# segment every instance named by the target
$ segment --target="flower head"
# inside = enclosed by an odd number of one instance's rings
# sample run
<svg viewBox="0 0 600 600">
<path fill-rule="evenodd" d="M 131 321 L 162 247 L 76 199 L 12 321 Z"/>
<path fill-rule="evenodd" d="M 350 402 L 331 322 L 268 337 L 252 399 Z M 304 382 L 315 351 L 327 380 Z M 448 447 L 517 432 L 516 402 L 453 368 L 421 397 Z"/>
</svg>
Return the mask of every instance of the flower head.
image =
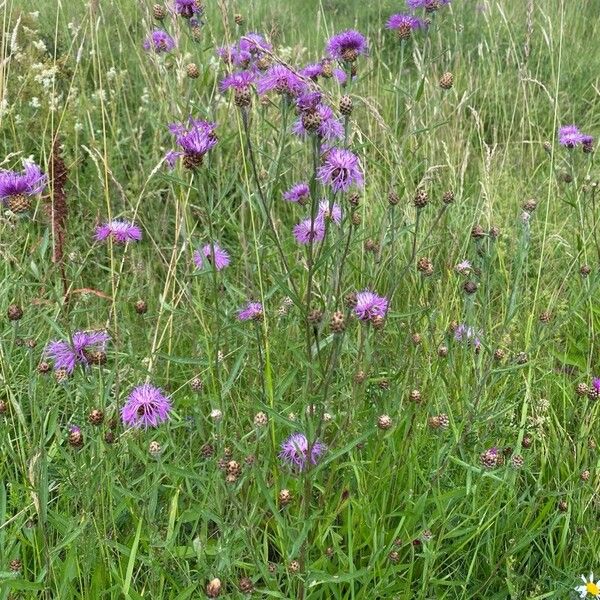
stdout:
<svg viewBox="0 0 600 600">
<path fill-rule="evenodd" d="M 578 127 L 574 125 L 568 125 L 559 128 L 558 134 L 559 138 L 559 143 L 564 146 L 570 149 L 574 148 L 579 145 L 583 143 L 584 135 L 580 131 Z"/>
<path fill-rule="evenodd" d="M 576 586 L 575 591 L 579 593 L 580 598 L 584 598 L 588 597 L 588 595 L 594 598 L 600 598 L 600 587 L 597 582 L 594 582 L 594 577 L 593 573 L 590 573 L 589 578 L 586 579 L 584 575 L 580 575 L 584 585 Z"/>
<path fill-rule="evenodd" d="M 7 170 L 0 170 L 0 202 L 4 203 L 9 202 L 11 198 L 22 196 L 29 197 L 40 194 L 43 190 L 47 182 L 47 178 L 36 164 L 28 161 L 24 161 L 23 166 L 23 171 L 19 172 Z"/>
<path fill-rule="evenodd" d="M 468 345 L 472 344 L 475 349 L 479 349 L 481 345 L 480 334 L 474 328 L 465 324 L 459 324 L 454 332 L 454 337 L 456 341 L 462 342 Z"/>
<path fill-rule="evenodd" d="M 342 215 L 342 211 L 340 205 L 334 202 L 330 209 L 330 202 L 326 199 L 322 199 L 319 204 L 318 218 L 323 219 L 331 219 L 335 223 L 339 225 L 341 223 Z"/>
<path fill-rule="evenodd" d="M 376 317 L 385 317 L 387 313 L 389 304 L 389 300 L 374 293 L 367 289 L 356 294 L 356 305 L 354 309 L 356 316 L 363 321 L 369 321 Z"/>
<path fill-rule="evenodd" d="M 354 62 L 359 55 L 367 53 L 367 40 L 360 32 L 353 30 L 347 30 L 330 38 L 327 45 L 327 52 L 331 58 L 347 62 Z"/>
<path fill-rule="evenodd" d="M 256 76 L 253 72 L 245 70 L 243 71 L 235 72 L 223 78 L 220 84 L 220 88 L 222 92 L 232 89 L 239 92 L 248 90 L 255 80 Z"/>
<path fill-rule="evenodd" d="M 406 3 L 409 9 L 425 8 L 426 10 L 433 11 L 437 9 L 440 6 L 449 4 L 451 0 L 406 0 Z"/>
<path fill-rule="evenodd" d="M 294 433 L 281 444 L 281 451 L 279 455 L 280 459 L 296 471 L 304 471 L 312 465 L 316 465 L 319 459 L 326 451 L 327 447 L 317 439 L 310 445 L 305 435 L 301 433 Z"/>
<path fill-rule="evenodd" d="M 281 94 L 286 94 L 290 96 L 296 96 L 303 92 L 306 88 L 306 84 L 301 77 L 285 66 L 280 64 L 276 64 L 269 68 L 261 77 L 257 83 L 257 90 L 259 95 L 263 95 L 273 90 Z"/>
<path fill-rule="evenodd" d="M 147 37 L 143 44 L 143 48 L 148 51 L 153 51 L 156 53 L 165 53 L 171 51 L 176 45 L 175 40 L 166 32 L 162 30 L 156 29 Z"/>
<path fill-rule="evenodd" d="M 176 13 L 188 19 L 192 17 L 196 14 L 201 14 L 203 10 L 201 3 L 197 0 L 174 0 L 174 4 L 173 8 Z"/>
<path fill-rule="evenodd" d="M 396 31 L 399 33 L 409 33 L 414 30 L 425 27 L 424 21 L 412 15 L 406 14 L 398 13 L 391 16 L 386 23 L 386 28 L 392 30 Z"/>
<path fill-rule="evenodd" d="M 93 352 L 104 352 L 106 344 L 111 338 L 105 331 L 80 331 L 73 334 L 72 340 L 68 341 L 59 340 L 50 342 L 45 349 L 45 355 L 53 361 L 55 370 L 62 369 L 66 370 L 69 374 L 73 372 L 77 364 L 86 365 L 90 364 Z"/>
<path fill-rule="evenodd" d="M 230 256 L 228 252 L 220 247 L 217 243 L 207 244 L 201 249 L 195 251 L 193 256 L 194 262 L 198 268 L 202 268 L 205 261 L 211 264 L 213 264 L 217 271 L 222 270 L 230 264 Z M 213 248 L 214 250 L 214 262 L 213 259 Z"/>
<path fill-rule="evenodd" d="M 95 241 L 104 241 L 110 237 L 115 243 L 124 244 L 131 241 L 140 241 L 142 238 L 142 232 L 140 228 L 134 224 L 130 222 L 122 220 L 112 220 L 114 221 L 107 222 L 97 227 L 94 237 Z"/>
<path fill-rule="evenodd" d="M 167 420 L 172 407 L 168 398 L 164 396 L 161 390 L 147 383 L 145 383 L 133 389 L 126 401 L 121 410 L 121 416 L 124 424 L 129 427 L 140 428 L 156 427 Z"/>
<path fill-rule="evenodd" d="M 313 242 L 319 242 L 323 240 L 325 236 L 325 226 L 323 218 L 318 215 L 316 219 L 309 218 L 302 221 L 293 228 L 293 234 L 299 244 L 305 245 Z"/>
<path fill-rule="evenodd" d="M 307 65 L 298 72 L 304 77 L 311 78 L 309 79 L 317 80 L 319 76 L 323 75 L 323 66 L 319 63 L 312 63 Z"/>
<path fill-rule="evenodd" d="M 263 316 L 263 307 L 261 303 L 257 302 L 248 302 L 245 308 L 240 310 L 238 313 L 238 318 L 240 321 L 255 320 L 261 320 Z"/>
<path fill-rule="evenodd" d="M 342 124 L 335 116 L 332 109 L 328 106 L 319 103 L 314 110 L 317 116 L 319 124 L 314 131 L 323 139 L 329 141 L 340 139 L 344 136 L 344 129 Z M 302 137 L 307 136 L 309 132 L 306 128 L 302 116 L 294 124 L 292 128 L 293 133 Z"/>
<path fill-rule="evenodd" d="M 310 190 L 308 184 L 304 182 L 299 182 L 291 187 L 290 189 L 283 193 L 283 199 L 289 202 L 297 203 L 302 205 L 305 204 L 310 195 Z"/>
<path fill-rule="evenodd" d="M 361 188 L 364 182 L 363 175 L 358 157 L 350 151 L 342 148 L 331 148 L 326 154 L 322 165 L 318 171 L 318 178 L 324 185 L 330 185 L 334 192 L 343 191 L 347 191 L 353 184 Z"/>
<path fill-rule="evenodd" d="M 591 387 L 600 397 L 600 378 L 593 378 L 592 380 Z"/>
<path fill-rule="evenodd" d="M 184 166 L 193 169 L 201 164 L 206 153 L 214 147 L 217 143 L 217 138 L 215 133 L 216 123 L 193 119 L 190 115 L 187 124 L 173 123 L 169 125 L 169 129 L 174 136 L 182 151 L 177 153 L 173 151 L 169 154 L 168 162 L 173 162 L 175 155 L 183 156 L 184 160 Z"/>
</svg>

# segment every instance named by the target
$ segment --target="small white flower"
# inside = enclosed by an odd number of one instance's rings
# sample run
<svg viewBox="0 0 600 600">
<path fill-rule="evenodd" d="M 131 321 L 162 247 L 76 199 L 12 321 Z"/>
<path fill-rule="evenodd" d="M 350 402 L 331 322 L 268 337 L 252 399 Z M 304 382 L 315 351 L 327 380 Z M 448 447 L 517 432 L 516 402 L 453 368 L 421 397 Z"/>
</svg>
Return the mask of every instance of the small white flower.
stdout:
<svg viewBox="0 0 600 600">
<path fill-rule="evenodd" d="M 213 409 L 210 414 L 210 418 L 214 421 L 217 422 L 221 420 L 223 415 L 221 410 L 217 409 Z"/>
<path fill-rule="evenodd" d="M 32 97 L 29 103 L 29 106 L 36 109 L 40 107 L 41 106 L 40 101 L 38 97 Z"/>
<path fill-rule="evenodd" d="M 600 588 L 597 582 L 594 582 L 594 576 L 591 572 L 587 580 L 584 575 L 581 575 L 581 578 L 585 585 L 576 586 L 575 591 L 579 593 L 580 598 L 585 598 L 589 596 L 593 598 L 600 598 Z"/>
</svg>

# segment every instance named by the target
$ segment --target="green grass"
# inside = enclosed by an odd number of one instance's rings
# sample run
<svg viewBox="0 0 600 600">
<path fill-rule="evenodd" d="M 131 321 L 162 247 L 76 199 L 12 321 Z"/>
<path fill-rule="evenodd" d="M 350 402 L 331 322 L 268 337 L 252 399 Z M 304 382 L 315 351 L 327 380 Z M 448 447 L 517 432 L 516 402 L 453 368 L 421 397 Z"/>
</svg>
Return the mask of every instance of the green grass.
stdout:
<svg viewBox="0 0 600 600">
<path fill-rule="evenodd" d="M 456 0 L 403 47 L 382 25 L 404 2 L 340 0 L 209 2 L 197 41 L 183 20 L 168 19 L 166 26 L 180 35 L 178 50 L 159 60 L 141 49 L 152 23 L 150 1 L 36 2 L 37 18 L 26 1 L 8 0 L 2 5 L 0 67 L 0 168 L 17 169 L 30 154 L 48 173 L 52 142 L 58 135 L 68 170 L 68 218 L 63 267 L 52 262 L 54 238 L 44 210 L 48 189 L 27 218 L 4 211 L 0 219 L 0 308 L 16 303 L 25 311 L 20 321 L 1 320 L 0 336 L 0 598 L 201 598 L 211 578 L 222 580 L 222 597 L 243 598 L 239 578 L 250 577 L 260 598 L 355 599 L 572 599 L 580 574 L 599 569 L 597 402 L 575 394 L 575 386 L 600 375 L 598 344 L 600 263 L 595 155 L 558 147 L 556 127 L 574 122 L 587 132 L 599 135 L 600 2 Z M 227 68 L 214 60 L 214 50 L 253 30 L 268 35 L 277 56 L 298 67 L 320 59 L 328 36 L 352 26 L 369 37 L 370 55 L 358 59 L 358 76 L 345 91 L 332 81 L 323 83 L 325 97 L 336 110 L 342 92 L 351 95 L 355 107 L 348 124 L 348 144 L 365 166 L 366 185 L 356 209 L 340 194 L 345 217 L 340 233 L 331 227 L 312 267 L 290 231 L 309 209 L 282 202 L 281 193 L 313 172 L 311 145 L 287 133 L 295 114 L 273 95 L 265 105 L 254 96 L 250 116 L 250 135 L 262 202 L 239 110 L 217 87 Z M 106 365 L 77 371 L 63 384 L 37 370 L 47 343 L 82 329 L 106 329 L 111 335 Z M 166 125 L 190 115 L 216 121 L 219 141 L 198 171 L 166 170 L 160 161 L 174 143 Z M 170 394 L 174 408 L 169 423 L 144 432 L 124 428 L 118 414 L 131 389 L 147 379 Z M 295 430 L 323 440 L 330 449 L 318 466 L 298 477 L 278 460 L 279 444 Z M 382 331 L 360 324 L 343 305 L 346 294 L 369 287 L 393 299 Z M 123 246 L 92 243 L 95 224 L 116 216 L 136 221 L 145 232 L 142 243 Z M 221 273 L 194 269 L 193 251 L 213 238 L 230 251 L 233 264 Z M 525 464 L 484 469 L 479 455 L 491 447 L 512 448 Z M 452 322 L 470 324 L 482 333 L 481 352 L 453 340 Z M 250 297 L 265 304 L 263 324 L 238 322 L 236 313 Z M 218 462 L 226 456 L 242 465 L 241 476 L 229 483 Z M 335 309 L 346 311 L 346 332 L 334 336 L 327 325 Z M 68 425 L 80 425 L 85 443 L 79 450 L 69 445 Z M 412 200 L 418 188 L 427 189 L 430 201 L 417 217 Z M 538 203 L 527 226 L 521 220 L 522 204 L 533 197 Z M 433 261 L 434 275 L 424 278 L 415 267 L 422 256 Z M 316 307 L 325 313 L 321 325 L 307 326 L 307 313 Z M 454 88 L 444 92 L 437 83 L 446 70 L 454 74 Z M 430 428 L 428 418 L 447 413 L 448 429 Z M 475 270 L 468 278 L 453 269 L 466 258 Z M 106 415 L 100 427 L 87 422 L 93 408 Z M 200 69 L 199 79 L 186 78 L 185 66 L 193 61 Z M 466 279 L 479 283 L 475 295 L 462 291 Z M 445 207 L 441 195 L 453 189 L 456 203 Z M 293 501 L 281 507 L 279 491 L 289 489 Z M 137 315 L 133 303 L 145 299 L 149 312 Z M 390 430 L 377 428 L 380 415 L 392 418 Z M 477 223 L 487 234 L 478 242 L 470 234 Z M 268 415 L 267 427 L 254 426 L 257 412 Z M 387 204 L 390 189 L 401 196 L 396 208 Z M 200 393 L 189 386 L 197 376 L 205 383 Z M 149 454 L 150 441 L 161 444 L 160 456 Z M 286 315 L 278 310 L 287 296 L 293 301 Z M 420 390 L 421 403 L 410 401 L 411 390 Z M 223 411 L 221 422 L 209 417 L 214 408 Z M 590 276 L 580 276 L 581 265 L 591 265 Z"/>
</svg>

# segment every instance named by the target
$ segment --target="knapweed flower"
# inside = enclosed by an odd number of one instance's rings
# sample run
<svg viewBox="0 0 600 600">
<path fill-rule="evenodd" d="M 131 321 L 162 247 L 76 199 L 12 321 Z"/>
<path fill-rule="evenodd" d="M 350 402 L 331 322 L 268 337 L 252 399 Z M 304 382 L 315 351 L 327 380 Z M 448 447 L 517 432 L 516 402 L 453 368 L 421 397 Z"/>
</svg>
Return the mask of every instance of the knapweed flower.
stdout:
<svg viewBox="0 0 600 600">
<path fill-rule="evenodd" d="M 399 13 L 391 16 L 386 23 L 386 28 L 395 31 L 401 39 L 405 39 L 409 37 L 413 30 L 421 28 L 425 26 L 422 20 L 412 15 Z"/>
<path fill-rule="evenodd" d="M 238 318 L 240 321 L 255 320 L 261 320 L 263 316 L 263 305 L 258 302 L 248 302 L 246 306 L 238 312 Z"/>
<path fill-rule="evenodd" d="M 299 72 L 303 77 L 309 78 L 315 81 L 323 74 L 323 66 L 319 63 L 311 63 L 302 68 Z"/>
<path fill-rule="evenodd" d="M 451 0 L 406 0 L 407 6 L 412 9 L 424 8 L 428 11 L 434 11 L 441 6 L 449 4 Z"/>
<path fill-rule="evenodd" d="M 328 106 L 321 104 L 316 106 L 313 112 L 307 115 L 303 115 L 296 121 L 292 127 L 293 133 L 302 137 L 307 136 L 311 131 L 306 127 L 307 121 L 311 121 L 314 114 L 314 121 L 317 126 L 313 130 L 318 136 L 327 141 L 332 141 L 337 139 L 341 139 L 344 135 L 344 129 L 342 124 L 335 116 L 332 109 Z"/>
<path fill-rule="evenodd" d="M 230 89 L 234 89 L 235 104 L 240 107 L 249 106 L 251 103 L 251 86 L 255 80 L 255 73 L 248 71 L 240 71 L 227 76 L 220 82 L 220 88 L 223 92 Z"/>
<path fill-rule="evenodd" d="M 199 269 L 203 267 L 205 261 L 212 265 L 219 271 L 230 265 L 230 256 L 228 252 L 222 248 L 216 243 L 211 244 L 207 244 L 201 249 L 195 251 L 193 257 L 195 264 Z M 213 248 L 214 250 L 214 261 L 213 258 Z"/>
<path fill-rule="evenodd" d="M 331 58 L 346 62 L 354 62 L 360 54 L 367 54 L 367 40 L 360 32 L 353 30 L 347 30 L 330 38 L 327 44 L 327 52 Z"/>
<path fill-rule="evenodd" d="M 367 289 L 356 294 L 356 304 L 354 310 L 356 316 L 363 321 L 369 321 L 375 318 L 384 318 L 387 314 L 389 303 L 388 299 L 380 296 Z"/>
<path fill-rule="evenodd" d="M 319 204 L 318 219 L 329 219 L 337 224 L 341 223 L 342 216 L 342 212 L 341 208 L 339 204 L 335 203 L 334 202 L 330 209 L 330 202 L 326 199 L 322 199 Z"/>
<path fill-rule="evenodd" d="M 196 14 L 201 14 L 203 10 L 202 5 L 199 0 L 174 0 L 173 8 L 176 13 L 188 19 L 192 17 Z"/>
<path fill-rule="evenodd" d="M 313 220 L 310 218 L 304 220 L 297 224 L 293 229 L 293 233 L 296 240 L 299 244 L 305 245 L 316 242 L 321 242 L 325 236 L 325 226 L 323 218 L 318 216 Z"/>
<path fill-rule="evenodd" d="M 579 145 L 583 143 L 584 136 L 576 125 L 567 125 L 559 128 L 558 135 L 560 144 L 570 149 L 572 149 Z"/>
<path fill-rule="evenodd" d="M 111 237 L 114 242 L 121 244 L 133 241 L 140 241 L 142 238 L 142 232 L 140 228 L 134 224 L 130 222 L 122 220 L 112 220 L 97 227 L 95 232 L 94 239 L 97 241 L 103 241 Z"/>
<path fill-rule="evenodd" d="M 362 188 L 364 180 L 358 157 L 350 151 L 342 148 L 331 148 L 326 152 L 324 161 L 317 174 L 319 181 L 325 185 L 329 185 L 334 192 L 343 191 L 347 191 L 353 184 Z"/>
<path fill-rule="evenodd" d="M 28 161 L 24 161 L 23 166 L 24 168 L 22 172 L 6 170 L 0 170 L 0 202 L 7 205 L 14 212 L 23 212 L 29 209 L 31 201 L 31 197 L 38 195 L 43 191 L 47 182 L 47 178 L 36 164 Z"/>
<path fill-rule="evenodd" d="M 316 465 L 320 457 L 326 452 L 327 448 L 324 444 L 317 439 L 310 445 L 305 435 L 301 433 L 294 433 L 281 444 L 281 451 L 279 454 L 280 459 L 296 471 L 304 471 L 312 465 Z"/>
<path fill-rule="evenodd" d="M 581 141 L 583 149 L 584 152 L 589 153 L 593 152 L 594 139 L 592 135 L 584 134 Z"/>
<path fill-rule="evenodd" d="M 180 152 L 170 151 L 165 158 L 168 163 L 172 165 L 176 156 L 182 156 L 184 166 L 190 169 L 194 169 L 202 164 L 205 154 L 217 144 L 217 138 L 215 133 L 216 125 L 215 123 L 194 119 L 190 116 L 187 124 L 173 123 L 169 125 L 170 132 L 175 136 L 177 144 L 183 149 Z"/>
<path fill-rule="evenodd" d="M 299 182 L 291 187 L 290 189 L 283 193 L 283 199 L 289 202 L 294 202 L 304 206 L 310 195 L 310 190 L 308 184 L 304 182 Z"/>
<path fill-rule="evenodd" d="M 593 377 L 592 382 L 590 387 L 591 395 L 599 399 L 600 395 L 600 378 L 594 378 Z"/>
<path fill-rule="evenodd" d="M 141 428 L 156 427 L 167 420 L 172 407 L 169 400 L 160 389 L 146 383 L 135 387 L 131 392 L 121 410 L 121 415 L 124 425 L 134 428 Z"/>
<path fill-rule="evenodd" d="M 597 582 L 594 582 L 594 577 L 593 573 L 590 573 L 589 578 L 586 579 L 584 575 L 581 575 L 581 578 L 585 585 L 576 586 L 575 591 L 579 594 L 580 598 L 585 598 L 589 596 L 595 598 L 600 598 L 600 587 Z"/>
<path fill-rule="evenodd" d="M 104 353 L 106 344 L 110 340 L 110 336 L 104 331 L 80 331 L 73 334 L 71 341 L 53 341 L 48 344 L 45 350 L 45 355 L 53 361 L 55 370 L 63 369 L 69 374 L 73 372 L 77 364 L 86 366 L 95 361 L 95 357 L 100 353 Z"/>
<path fill-rule="evenodd" d="M 257 90 L 259 95 L 263 95 L 273 90 L 280 94 L 286 94 L 290 96 L 297 96 L 306 90 L 306 84 L 302 78 L 284 65 L 276 64 L 269 68 L 260 78 L 257 83 Z"/>
<path fill-rule="evenodd" d="M 464 260 L 460 262 L 459 262 L 454 268 L 456 272 L 460 274 L 467 275 L 471 272 L 472 268 L 472 263 L 468 260 Z"/>
<path fill-rule="evenodd" d="M 148 51 L 153 51 L 157 53 L 165 53 L 171 51 L 176 45 L 175 40 L 166 32 L 162 30 L 156 29 L 147 37 L 143 44 L 143 48 Z"/>
<path fill-rule="evenodd" d="M 468 345 L 472 344 L 475 349 L 479 349 L 481 345 L 480 334 L 472 327 L 465 324 L 459 324 L 456 328 L 454 332 L 454 337 L 456 341 L 462 342 Z"/>
</svg>

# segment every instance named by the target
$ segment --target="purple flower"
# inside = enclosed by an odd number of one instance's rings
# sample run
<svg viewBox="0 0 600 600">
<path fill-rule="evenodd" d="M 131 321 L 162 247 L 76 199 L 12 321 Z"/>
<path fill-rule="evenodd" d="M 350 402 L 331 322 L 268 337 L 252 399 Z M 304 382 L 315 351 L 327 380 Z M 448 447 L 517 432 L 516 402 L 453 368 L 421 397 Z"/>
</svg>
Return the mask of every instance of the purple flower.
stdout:
<svg viewBox="0 0 600 600">
<path fill-rule="evenodd" d="M 211 248 L 211 244 L 207 244 L 201 249 L 195 251 L 193 257 L 195 265 L 199 268 L 203 267 L 205 261 L 213 265 L 213 247 L 214 249 L 214 265 L 217 271 L 222 270 L 230 264 L 230 257 L 229 253 L 220 247 L 217 243 L 213 243 Z"/>
<path fill-rule="evenodd" d="M 558 132 L 559 139 L 559 143 L 564 146 L 570 149 L 574 148 L 579 145 L 583 143 L 584 135 L 580 131 L 578 127 L 574 125 L 568 125 L 560 128 Z"/>
<path fill-rule="evenodd" d="M 0 170 L 0 202 L 5 203 L 12 197 L 21 196 L 33 196 L 41 193 L 47 182 L 47 177 L 43 174 L 38 166 L 32 162 L 24 161 L 23 165 L 24 169 L 21 173 L 15 171 L 5 170 Z"/>
<path fill-rule="evenodd" d="M 319 242 L 323 240 L 325 236 L 325 226 L 323 218 L 318 216 L 314 221 L 310 218 L 303 220 L 293 228 L 293 233 L 298 243 L 304 245 L 314 242 Z"/>
<path fill-rule="evenodd" d="M 148 51 L 152 50 L 157 53 L 168 52 L 172 50 L 176 45 L 174 39 L 167 33 L 165 31 L 156 29 L 147 37 L 143 44 L 143 48 Z"/>
<path fill-rule="evenodd" d="M 233 88 L 236 92 L 240 92 L 248 90 L 255 80 L 255 74 L 249 71 L 240 71 L 231 74 L 222 79 L 220 86 L 221 91 L 225 91 Z"/>
<path fill-rule="evenodd" d="M 303 92 L 306 88 L 306 83 L 296 74 L 288 68 L 283 65 L 277 64 L 268 69 L 257 82 L 257 90 L 259 95 L 263 95 L 273 90 L 281 94 L 287 94 L 291 96 L 296 96 Z"/>
<path fill-rule="evenodd" d="M 174 9 L 176 13 L 188 19 L 192 17 L 196 14 L 201 14 L 203 9 L 201 3 L 197 0 L 174 0 Z"/>
<path fill-rule="evenodd" d="M 343 191 L 347 191 L 353 184 L 362 188 L 364 180 L 358 157 L 350 151 L 342 148 L 332 148 L 326 153 L 324 161 L 318 172 L 318 179 L 325 185 L 330 185 L 334 192 Z"/>
<path fill-rule="evenodd" d="M 304 77 L 312 79 L 316 81 L 323 73 L 323 66 L 319 63 L 312 63 L 307 65 L 298 72 Z"/>
<path fill-rule="evenodd" d="M 440 6 L 449 4 L 451 0 L 406 0 L 407 6 L 412 9 L 423 8 L 429 11 L 434 11 Z"/>
<path fill-rule="evenodd" d="M 326 199 L 320 200 L 319 207 L 318 218 L 323 219 L 331 219 L 335 223 L 339 225 L 341 223 L 342 215 L 342 211 L 340 205 L 334 202 L 330 210 L 330 202 Z"/>
<path fill-rule="evenodd" d="M 460 262 L 454 267 L 454 268 L 457 273 L 467 275 L 471 272 L 472 267 L 472 263 L 468 260 L 464 260 Z"/>
<path fill-rule="evenodd" d="M 262 35 L 254 33 L 248 33 L 239 40 L 239 42 L 229 47 L 221 48 L 217 50 L 217 55 L 226 63 L 245 68 L 256 62 L 261 58 L 265 51 L 272 51 L 272 45 L 266 42 Z"/>
<path fill-rule="evenodd" d="M 392 30 L 399 32 L 407 32 L 409 33 L 413 30 L 421 28 L 425 26 L 423 21 L 420 19 L 411 15 L 398 13 L 391 16 L 386 23 L 386 28 Z"/>
<path fill-rule="evenodd" d="M 333 75 L 337 80 L 340 85 L 344 85 L 347 81 L 347 74 L 342 69 L 338 68 L 334 68 L 333 71 Z"/>
<path fill-rule="evenodd" d="M 600 378 L 593 378 L 591 385 L 591 388 L 595 391 L 598 396 L 600 396 Z"/>
<path fill-rule="evenodd" d="M 120 244 L 124 244 L 131 241 L 140 241 L 142 238 L 142 232 L 140 228 L 131 222 L 118 220 L 113 220 L 97 227 L 94 238 L 97 241 L 103 241 L 111 237 L 113 241 Z"/>
<path fill-rule="evenodd" d="M 169 400 L 160 389 L 146 383 L 138 386 L 132 390 L 121 410 L 121 415 L 123 423 L 127 426 L 134 428 L 141 428 L 156 427 L 167 420 L 172 407 Z"/>
<path fill-rule="evenodd" d="M 462 342 L 468 345 L 472 344 L 475 349 L 479 349 L 481 345 L 480 334 L 473 328 L 464 324 L 459 324 L 454 332 L 454 337 L 456 341 Z"/>
<path fill-rule="evenodd" d="M 254 56 L 256 55 L 260 55 L 266 51 L 270 52 L 273 48 L 272 45 L 267 42 L 262 35 L 255 33 L 247 33 L 239 40 L 239 49 L 243 52 L 247 52 Z"/>
<path fill-rule="evenodd" d="M 296 471 L 304 471 L 312 465 L 316 465 L 319 459 L 326 451 L 327 447 L 317 439 L 310 445 L 305 435 L 301 433 L 294 433 L 281 444 L 281 451 L 278 457 Z"/>
<path fill-rule="evenodd" d="M 305 204 L 310 195 L 310 190 L 308 184 L 304 182 L 300 182 L 292 186 L 290 189 L 283 193 L 284 200 L 291 202 L 297 203 L 301 205 Z"/>
<path fill-rule="evenodd" d="M 387 313 L 389 302 L 387 298 L 379 296 L 367 289 L 356 294 L 356 300 L 355 313 L 358 318 L 363 321 L 369 321 L 376 317 L 385 317 Z"/>
<path fill-rule="evenodd" d="M 193 169 L 201 164 L 205 154 L 217 144 L 217 138 L 215 133 L 216 123 L 193 119 L 190 115 L 187 125 L 179 123 L 173 123 L 169 125 L 169 129 L 176 139 L 177 145 L 178 143 L 184 151 L 178 154 L 184 158 L 184 166 Z M 169 159 L 173 162 L 175 153 L 172 151 Z"/>
<path fill-rule="evenodd" d="M 367 40 L 360 32 L 353 30 L 349 30 L 333 36 L 328 42 L 327 51 L 330 57 L 347 62 L 354 62 L 359 55 L 367 53 Z"/>
<path fill-rule="evenodd" d="M 344 129 L 342 124 L 335 116 L 331 108 L 325 105 L 319 104 L 314 112 L 318 115 L 320 123 L 315 131 L 322 139 L 329 141 L 340 139 L 344 136 Z M 292 132 L 301 137 L 307 136 L 310 132 L 306 129 L 302 116 L 292 125 Z"/>
<path fill-rule="evenodd" d="M 104 352 L 106 344 L 111 338 L 105 331 L 80 331 L 73 334 L 71 341 L 53 341 L 48 344 L 45 350 L 45 355 L 53 361 L 55 369 L 65 369 L 69 374 L 73 372 L 77 364 L 86 365 L 90 364 L 91 353 L 98 352 Z"/>
<path fill-rule="evenodd" d="M 245 308 L 240 310 L 238 313 L 238 318 L 240 321 L 255 320 L 261 320 L 263 316 L 263 307 L 261 303 L 257 302 L 248 302 Z"/>
<path fill-rule="evenodd" d="M 593 136 L 587 134 L 583 134 L 581 140 L 584 152 L 589 153 L 593 152 L 593 148 L 594 140 Z"/>
</svg>

